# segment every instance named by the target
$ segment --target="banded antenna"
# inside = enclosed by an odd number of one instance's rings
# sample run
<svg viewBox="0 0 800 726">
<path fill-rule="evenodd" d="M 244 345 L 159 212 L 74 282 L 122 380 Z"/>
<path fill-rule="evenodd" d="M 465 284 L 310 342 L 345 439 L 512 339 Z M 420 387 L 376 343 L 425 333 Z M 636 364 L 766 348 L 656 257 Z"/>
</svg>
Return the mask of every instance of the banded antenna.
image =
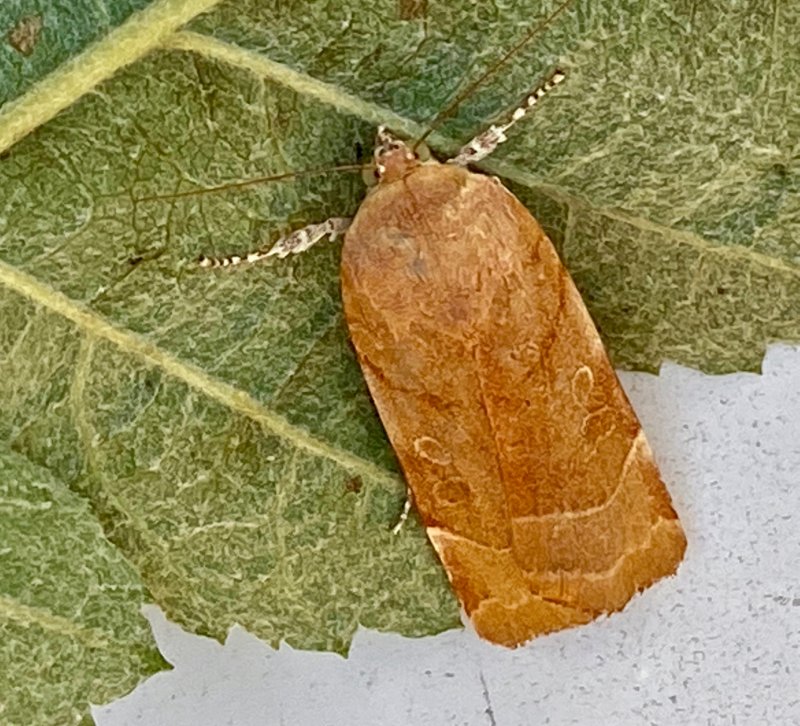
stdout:
<svg viewBox="0 0 800 726">
<path fill-rule="evenodd" d="M 527 33 L 509 50 L 497 61 L 492 65 L 463 91 L 456 96 L 444 109 L 438 112 L 430 122 L 426 130 L 415 142 L 412 148 L 413 152 L 432 133 L 439 128 L 444 121 L 454 113 L 456 109 L 488 79 L 493 75 L 503 66 L 520 50 L 529 42 L 545 30 L 572 4 L 575 0 L 564 0 L 554 11 L 541 22 Z"/>
<path fill-rule="evenodd" d="M 552 24 L 576 0 L 564 0 L 549 16 L 528 32 L 509 50 L 497 61 L 493 64 L 432 119 L 427 129 L 414 143 L 412 150 L 416 153 L 418 146 L 449 117 L 453 114 L 460 104 L 513 57 L 518 51 Z M 133 201 L 145 202 L 174 199 L 215 193 L 232 189 L 239 189 L 264 183 L 325 174 L 331 172 L 364 172 L 365 164 L 345 164 L 329 167 L 308 169 L 251 178 L 244 180 L 168 194 L 153 195 L 137 198 Z M 562 74 L 561 70 L 556 70 L 553 75 Z M 527 98 L 536 96 L 538 89 Z"/>
</svg>

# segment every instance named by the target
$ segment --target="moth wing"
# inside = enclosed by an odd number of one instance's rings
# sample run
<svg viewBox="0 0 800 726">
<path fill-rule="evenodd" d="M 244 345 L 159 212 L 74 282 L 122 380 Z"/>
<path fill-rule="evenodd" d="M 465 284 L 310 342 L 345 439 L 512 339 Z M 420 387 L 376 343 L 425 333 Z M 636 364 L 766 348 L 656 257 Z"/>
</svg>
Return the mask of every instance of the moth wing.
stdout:
<svg viewBox="0 0 800 726">
<path fill-rule="evenodd" d="M 481 636 L 511 647 L 546 632 L 586 622 L 601 614 L 621 609 L 633 594 L 676 570 L 685 550 L 685 538 L 638 421 L 620 385 L 585 306 L 551 244 L 529 212 L 497 180 L 456 167 L 432 163 L 421 166 L 401 180 L 376 187 L 365 200 L 347 234 L 342 256 L 342 291 L 351 337 L 376 407 L 411 488 L 417 508 L 457 594 Z"/>
</svg>

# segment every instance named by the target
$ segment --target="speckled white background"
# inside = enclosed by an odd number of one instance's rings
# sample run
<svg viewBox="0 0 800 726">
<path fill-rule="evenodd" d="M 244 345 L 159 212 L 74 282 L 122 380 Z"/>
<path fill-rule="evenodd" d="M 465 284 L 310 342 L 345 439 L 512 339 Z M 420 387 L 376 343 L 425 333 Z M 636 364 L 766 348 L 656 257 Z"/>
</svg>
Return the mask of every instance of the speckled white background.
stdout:
<svg viewBox="0 0 800 726">
<path fill-rule="evenodd" d="M 155 608 L 148 611 L 161 650 L 176 669 L 153 677 L 127 697 L 93 711 L 98 726 L 298 725 L 353 726 L 361 725 L 462 724 L 487 726 L 600 724 L 604 725 L 800 725 L 800 348 L 777 346 L 768 351 L 762 375 L 744 374 L 712 377 L 668 363 L 659 376 L 623 373 L 622 381 L 644 425 L 689 538 L 688 554 L 676 577 L 654 586 L 615 617 L 543 638 L 513 652 L 485 644 L 467 630 L 416 640 L 364 631 L 357 633 L 348 660 L 332 654 L 299 652 L 284 646 L 276 652 L 241 630 L 233 630 L 225 645 L 187 634 L 165 621 Z"/>
</svg>

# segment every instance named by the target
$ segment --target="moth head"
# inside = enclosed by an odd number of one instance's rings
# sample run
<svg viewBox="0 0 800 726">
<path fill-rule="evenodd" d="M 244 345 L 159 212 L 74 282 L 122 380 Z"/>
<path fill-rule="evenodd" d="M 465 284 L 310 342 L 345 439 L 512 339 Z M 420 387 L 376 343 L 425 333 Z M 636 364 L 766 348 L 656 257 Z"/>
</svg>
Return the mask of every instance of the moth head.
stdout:
<svg viewBox="0 0 800 726">
<path fill-rule="evenodd" d="M 405 176 L 424 161 L 430 158 L 430 154 L 427 148 L 423 144 L 416 152 L 403 141 L 395 136 L 384 126 L 379 126 L 376 136 L 376 143 L 374 153 L 374 166 L 370 170 L 370 174 L 367 183 L 371 185 L 377 183 L 394 181 Z"/>
</svg>

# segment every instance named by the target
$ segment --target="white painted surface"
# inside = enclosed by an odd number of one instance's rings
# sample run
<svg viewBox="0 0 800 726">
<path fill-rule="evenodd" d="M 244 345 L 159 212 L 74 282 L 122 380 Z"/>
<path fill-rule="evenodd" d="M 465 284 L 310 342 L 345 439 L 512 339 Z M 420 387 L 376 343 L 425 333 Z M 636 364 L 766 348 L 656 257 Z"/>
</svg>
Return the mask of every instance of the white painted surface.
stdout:
<svg viewBox="0 0 800 726">
<path fill-rule="evenodd" d="M 284 646 L 277 652 L 240 630 L 233 630 L 225 646 L 187 634 L 165 621 L 157 610 L 148 611 L 160 648 L 175 670 L 152 677 L 124 700 L 93 710 L 98 726 L 301 725 L 328 726 L 454 724 L 510 726 L 531 724 L 624 726 L 649 725 L 800 725 L 800 349 L 781 346 L 769 350 L 762 375 L 742 374 L 714 377 L 666 364 L 660 375 L 622 374 L 623 382 L 642 421 L 689 538 L 688 552 L 676 578 L 664 581 L 635 599 L 621 615 L 543 638 L 513 652 L 480 642 L 469 630 L 415 640 L 360 630 L 347 661 L 334 654 L 299 652 Z"/>
</svg>

